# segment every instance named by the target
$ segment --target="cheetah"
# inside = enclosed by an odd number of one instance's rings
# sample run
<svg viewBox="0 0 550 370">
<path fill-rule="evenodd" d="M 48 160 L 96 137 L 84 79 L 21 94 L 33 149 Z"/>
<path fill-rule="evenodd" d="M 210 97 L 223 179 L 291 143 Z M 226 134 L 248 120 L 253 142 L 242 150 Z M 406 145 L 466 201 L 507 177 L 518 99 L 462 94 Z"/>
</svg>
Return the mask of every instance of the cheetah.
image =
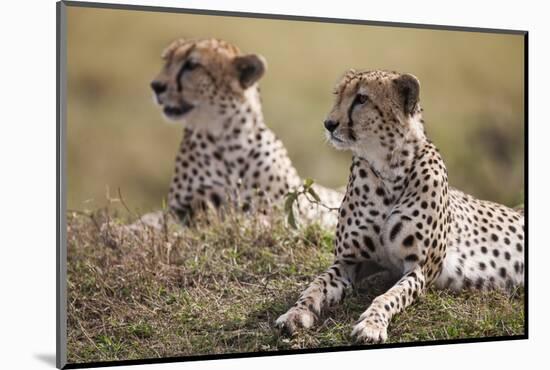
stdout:
<svg viewBox="0 0 550 370">
<path fill-rule="evenodd" d="M 168 195 L 169 208 L 183 224 L 188 223 L 196 211 L 212 205 L 216 210 L 228 204 L 247 212 L 254 209 L 261 212 L 281 202 L 289 191 L 298 187 L 303 183 L 291 161 L 283 144 L 267 126 L 263 117 L 258 82 L 265 72 L 267 67 L 265 59 L 261 55 L 241 53 L 237 47 L 225 41 L 217 39 L 205 39 L 189 40 L 178 39 L 170 44 L 161 54 L 165 65 L 151 83 L 156 103 L 162 108 L 164 117 L 170 121 L 183 124 L 184 130 Z M 333 228 L 337 222 L 337 212 L 331 212 L 331 208 L 337 209 L 343 197 L 343 193 L 314 184 L 314 188 L 321 200 L 319 204 L 310 203 L 304 198 L 299 199 L 296 214 L 303 221 L 318 222 L 323 226 Z"/>
<path fill-rule="evenodd" d="M 447 288 L 456 291 L 463 289 L 510 289 L 524 284 L 524 213 L 496 203 L 477 199 L 449 186 L 445 164 L 436 146 L 427 138 L 419 100 L 420 83 L 413 75 L 382 71 L 357 72 L 350 69 L 337 85 L 335 103 L 324 124 L 327 139 L 338 150 L 351 150 L 353 157 L 345 197 L 340 207 L 334 246 L 335 259 L 332 265 L 314 280 L 300 296 L 296 304 L 276 320 L 276 325 L 288 333 L 293 333 L 297 327 L 310 328 L 326 308 L 341 301 L 347 288 L 356 284 L 362 279 L 379 271 L 387 271 L 395 283 L 389 290 L 375 298 L 371 304 L 360 316 L 350 335 L 360 343 L 381 343 L 387 340 L 387 328 L 392 317 L 410 305 L 431 286 L 440 289 Z"/>
</svg>

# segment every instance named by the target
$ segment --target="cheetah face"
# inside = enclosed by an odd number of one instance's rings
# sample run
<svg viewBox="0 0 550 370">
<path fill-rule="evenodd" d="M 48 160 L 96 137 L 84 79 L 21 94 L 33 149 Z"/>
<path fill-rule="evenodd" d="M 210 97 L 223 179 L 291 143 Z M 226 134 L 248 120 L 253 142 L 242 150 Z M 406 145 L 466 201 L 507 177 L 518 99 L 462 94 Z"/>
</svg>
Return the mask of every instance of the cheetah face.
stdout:
<svg viewBox="0 0 550 370">
<path fill-rule="evenodd" d="M 160 72 L 152 82 L 151 85 L 156 103 L 161 106 L 164 115 L 169 121 L 181 122 L 191 126 L 212 129 L 222 126 L 231 110 L 246 98 L 247 93 L 264 73 L 266 66 L 264 59 L 257 55 L 241 55 L 240 51 L 234 46 L 221 40 L 207 39 L 205 40 L 176 40 L 163 52 L 162 58 L 166 61 Z"/>
<path fill-rule="evenodd" d="M 350 150 L 357 155 L 377 160 L 387 158 L 403 138 L 412 131 L 418 130 L 421 123 L 415 118 L 420 111 L 418 104 L 419 88 L 418 80 L 410 74 L 399 74 L 395 72 L 378 71 L 360 72 L 349 70 L 335 88 L 336 100 L 333 107 L 324 123 L 327 140 L 337 149 Z"/>
</svg>

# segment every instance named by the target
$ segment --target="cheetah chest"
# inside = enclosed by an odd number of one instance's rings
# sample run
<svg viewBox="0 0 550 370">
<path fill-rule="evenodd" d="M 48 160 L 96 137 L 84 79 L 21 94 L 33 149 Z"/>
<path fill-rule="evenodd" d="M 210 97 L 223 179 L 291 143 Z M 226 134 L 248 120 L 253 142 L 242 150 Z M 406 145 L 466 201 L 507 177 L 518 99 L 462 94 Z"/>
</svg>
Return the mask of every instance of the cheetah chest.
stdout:
<svg viewBox="0 0 550 370">
<path fill-rule="evenodd" d="M 371 169 L 367 162 L 360 160 L 354 160 L 352 166 L 345 196 L 339 210 L 338 224 L 335 237 L 335 253 L 337 257 L 351 263 L 356 262 L 369 261 L 374 262 L 386 269 L 395 270 L 399 267 L 393 263 L 388 249 L 383 244 L 383 234 L 387 227 L 388 216 L 391 212 L 395 199 L 389 192 L 381 178 Z"/>
</svg>

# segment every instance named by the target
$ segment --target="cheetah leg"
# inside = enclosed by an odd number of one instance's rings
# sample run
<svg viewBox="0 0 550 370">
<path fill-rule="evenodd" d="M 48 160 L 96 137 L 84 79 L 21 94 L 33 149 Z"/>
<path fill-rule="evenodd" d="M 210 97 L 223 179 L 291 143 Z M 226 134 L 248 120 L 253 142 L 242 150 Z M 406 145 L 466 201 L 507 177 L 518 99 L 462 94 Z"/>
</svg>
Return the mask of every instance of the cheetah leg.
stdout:
<svg viewBox="0 0 550 370">
<path fill-rule="evenodd" d="M 295 305 L 277 319 L 275 325 L 288 334 L 293 334 L 298 327 L 310 328 L 315 322 L 320 315 L 322 310 L 341 301 L 345 295 L 345 289 L 351 285 L 352 279 L 351 272 L 352 268 L 348 268 L 345 264 L 337 259 L 325 272 L 318 276 L 300 296 Z"/>
<path fill-rule="evenodd" d="M 367 310 L 361 315 L 351 334 L 360 342 L 371 343 L 381 343 L 386 341 L 387 337 L 387 329 L 392 316 L 402 311 L 408 306 L 424 291 L 425 285 L 425 277 L 421 267 L 417 265 L 413 270 L 404 276 L 391 288 L 385 293 L 375 298 Z"/>
</svg>

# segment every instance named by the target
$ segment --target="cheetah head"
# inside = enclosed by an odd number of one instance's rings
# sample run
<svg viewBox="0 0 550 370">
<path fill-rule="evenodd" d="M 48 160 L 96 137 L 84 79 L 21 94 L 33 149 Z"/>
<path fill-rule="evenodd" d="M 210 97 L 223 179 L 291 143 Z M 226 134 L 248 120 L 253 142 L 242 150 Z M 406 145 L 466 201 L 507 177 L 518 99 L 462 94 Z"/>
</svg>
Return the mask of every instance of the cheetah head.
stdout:
<svg viewBox="0 0 550 370">
<path fill-rule="evenodd" d="M 220 127 L 227 118 L 229 110 L 239 105 L 250 94 L 256 93 L 256 83 L 263 75 L 266 69 L 266 63 L 263 57 L 254 54 L 242 55 L 238 48 L 224 41 L 215 39 L 189 40 L 180 39 L 171 43 L 162 54 L 164 64 L 160 72 L 151 83 L 155 100 L 162 108 L 164 116 L 172 121 L 184 123 L 189 126 L 212 128 Z"/>
<path fill-rule="evenodd" d="M 424 132 L 419 105 L 419 81 L 412 75 L 393 72 L 379 71 L 357 72 L 351 69 L 344 76 L 335 88 L 336 101 L 324 124 L 327 138 L 336 149 L 351 150 L 354 154 L 372 161 L 385 162 L 391 160 L 392 154 L 407 138 L 424 136 Z"/>
</svg>

